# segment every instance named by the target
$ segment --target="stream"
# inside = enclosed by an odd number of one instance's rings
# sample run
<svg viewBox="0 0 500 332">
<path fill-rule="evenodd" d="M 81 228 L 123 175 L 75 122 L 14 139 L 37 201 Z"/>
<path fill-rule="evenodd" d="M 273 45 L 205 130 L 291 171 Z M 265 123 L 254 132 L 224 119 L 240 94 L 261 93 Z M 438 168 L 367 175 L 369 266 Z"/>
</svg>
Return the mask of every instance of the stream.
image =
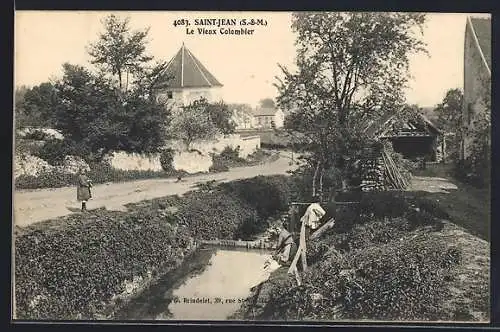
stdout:
<svg viewBox="0 0 500 332">
<path fill-rule="evenodd" d="M 269 272 L 264 271 L 264 266 L 271 253 L 267 250 L 232 248 L 201 247 L 177 269 L 161 277 L 159 281 L 134 299 L 116 315 L 116 319 L 125 320 L 225 320 L 239 309 L 242 303 L 251 293 L 251 288 L 266 280 L 269 276 Z"/>
</svg>

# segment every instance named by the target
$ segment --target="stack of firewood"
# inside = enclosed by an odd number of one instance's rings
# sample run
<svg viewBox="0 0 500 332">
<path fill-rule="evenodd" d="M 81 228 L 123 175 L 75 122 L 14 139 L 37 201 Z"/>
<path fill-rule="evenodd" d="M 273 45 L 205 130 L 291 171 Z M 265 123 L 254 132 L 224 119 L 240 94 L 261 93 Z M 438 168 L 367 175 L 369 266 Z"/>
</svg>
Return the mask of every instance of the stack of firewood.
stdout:
<svg viewBox="0 0 500 332">
<path fill-rule="evenodd" d="M 385 147 L 381 149 L 371 149 L 366 152 L 365 157 L 361 164 L 362 177 L 361 184 L 361 189 L 364 191 L 384 190 L 391 189 L 404 190 L 410 185 L 410 174 L 399 169 L 390 154 L 386 151 Z"/>
<path fill-rule="evenodd" d="M 384 163 L 385 173 L 385 177 L 388 184 L 392 189 L 396 189 L 403 190 L 407 188 L 410 184 L 410 179 L 408 174 L 401 172 L 389 154 L 384 150 L 382 153 L 382 158 Z"/>
</svg>

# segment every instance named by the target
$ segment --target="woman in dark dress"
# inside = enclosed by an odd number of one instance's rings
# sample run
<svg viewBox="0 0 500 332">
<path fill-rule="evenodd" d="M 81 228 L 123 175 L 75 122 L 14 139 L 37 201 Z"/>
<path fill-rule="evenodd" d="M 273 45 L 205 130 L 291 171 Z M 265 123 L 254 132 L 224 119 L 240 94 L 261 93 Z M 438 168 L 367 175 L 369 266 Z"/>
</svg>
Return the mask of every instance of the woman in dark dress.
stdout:
<svg viewBox="0 0 500 332">
<path fill-rule="evenodd" d="M 86 174 L 86 169 L 82 167 L 79 171 L 78 175 L 77 194 L 77 200 L 82 202 L 82 211 L 86 211 L 86 202 L 92 197 L 91 193 L 91 189 L 92 185 L 91 181 Z"/>
</svg>

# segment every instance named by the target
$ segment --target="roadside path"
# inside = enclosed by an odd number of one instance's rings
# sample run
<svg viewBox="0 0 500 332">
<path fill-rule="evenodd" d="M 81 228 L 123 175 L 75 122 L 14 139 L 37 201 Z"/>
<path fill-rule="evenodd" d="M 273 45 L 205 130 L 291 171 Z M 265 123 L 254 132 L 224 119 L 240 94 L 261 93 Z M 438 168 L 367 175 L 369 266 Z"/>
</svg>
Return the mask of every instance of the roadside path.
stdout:
<svg viewBox="0 0 500 332">
<path fill-rule="evenodd" d="M 260 175 L 273 175 L 284 174 L 294 167 L 289 165 L 290 158 L 281 151 L 280 158 L 275 161 L 258 165 L 230 169 L 229 172 L 205 174 L 185 178 L 182 182 L 176 183 L 176 179 L 151 179 L 126 182 L 94 185 L 92 194 L 94 198 L 87 203 L 88 210 L 104 207 L 109 210 L 125 210 L 125 204 L 171 195 L 181 195 L 195 188 L 197 183 L 213 180 L 225 182 L 254 177 Z M 41 221 L 70 214 L 80 210 L 80 205 L 76 200 L 76 187 L 64 187 L 62 188 L 14 191 L 14 225 L 22 227 Z"/>
</svg>

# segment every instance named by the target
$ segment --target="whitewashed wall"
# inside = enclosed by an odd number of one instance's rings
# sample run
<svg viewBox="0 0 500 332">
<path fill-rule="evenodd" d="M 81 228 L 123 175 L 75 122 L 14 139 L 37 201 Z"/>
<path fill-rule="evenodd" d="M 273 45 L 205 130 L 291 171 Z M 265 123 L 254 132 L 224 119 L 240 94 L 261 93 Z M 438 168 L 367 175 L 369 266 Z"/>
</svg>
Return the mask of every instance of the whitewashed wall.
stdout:
<svg viewBox="0 0 500 332">
<path fill-rule="evenodd" d="M 143 154 L 120 152 L 115 152 L 109 159 L 111 166 L 116 169 L 125 170 L 141 170 L 162 171 L 159 154 L 150 154 L 152 155 Z"/>
<path fill-rule="evenodd" d="M 173 166 L 175 170 L 182 170 L 188 173 L 197 173 L 201 172 L 205 173 L 208 172 L 213 163 L 211 156 L 206 154 L 202 155 L 196 152 L 179 152 L 174 155 Z"/>
<path fill-rule="evenodd" d="M 222 137 L 210 142 L 203 142 L 192 144 L 191 148 L 200 151 L 201 155 L 197 152 L 177 152 L 174 156 L 173 167 L 177 170 L 183 170 L 189 173 L 207 172 L 212 164 L 210 153 L 220 153 L 227 145 L 234 149 L 240 145 L 240 157 L 245 158 L 259 149 L 261 145 L 260 136 L 254 136 L 241 138 L 240 135 L 232 135 L 228 137 Z M 115 152 L 108 160 L 113 168 L 124 170 L 143 170 L 162 171 L 159 154 L 149 154 L 151 155 L 120 152 Z M 178 151 L 182 151 L 184 145 L 180 142 L 172 142 L 170 146 Z"/>
<path fill-rule="evenodd" d="M 219 153 L 228 146 L 234 149 L 238 146 L 240 146 L 240 157 L 245 158 L 259 149 L 261 145 L 260 140 L 260 136 L 256 136 L 248 137 L 241 138 L 237 133 L 233 135 L 229 135 L 226 137 L 218 137 L 211 141 L 198 142 L 194 143 L 189 147 L 192 149 L 196 149 L 204 154 L 215 153 Z M 176 142 L 172 142 L 172 147 L 177 150 L 182 150 L 184 146 L 182 142 L 178 141 Z"/>
</svg>

